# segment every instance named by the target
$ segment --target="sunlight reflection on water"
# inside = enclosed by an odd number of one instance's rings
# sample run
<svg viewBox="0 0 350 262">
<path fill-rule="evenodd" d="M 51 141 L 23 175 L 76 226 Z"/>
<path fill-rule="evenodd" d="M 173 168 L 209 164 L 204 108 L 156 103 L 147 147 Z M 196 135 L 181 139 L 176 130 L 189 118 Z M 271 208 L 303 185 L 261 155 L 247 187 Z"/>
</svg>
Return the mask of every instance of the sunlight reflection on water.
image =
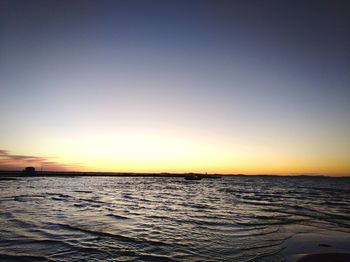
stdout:
<svg viewBox="0 0 350 262">
<path fill-rule="evenodd" d="M 91 261 L 125 260 L 150 261 L 250 261 L 268 256 L 270 262 L 282 260 L 278 253 L 284 240 L 297 232 L 314 232 L 321 229 L 338 230 L 350 233 L 350 184 L 349 179 L 274 177 L 242 177 L 238 176 L 219 179 L 204 179 L 200 181 L 187 181 L 182 178 L 104 177 L 46 177 L 30 177 L 9 181 L 0 181 L 1 198 L 0 221 L 0 258 L 9 260 L 21 257 L 33 261 L 77 261 L 84 259 Z"/>
</svg>

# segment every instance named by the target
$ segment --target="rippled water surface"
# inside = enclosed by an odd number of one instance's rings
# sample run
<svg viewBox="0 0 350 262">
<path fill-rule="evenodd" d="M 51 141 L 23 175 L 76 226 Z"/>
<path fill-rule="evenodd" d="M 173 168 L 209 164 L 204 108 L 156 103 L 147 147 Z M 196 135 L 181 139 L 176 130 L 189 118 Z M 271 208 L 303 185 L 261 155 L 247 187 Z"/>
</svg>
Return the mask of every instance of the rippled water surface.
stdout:
<svg viewBox="0 0 350 262">
<path fill-rule="evenodd" d="M 279 254 L 283 241 L 298 232 L 313 232 L 323 229 L 350 232 L 350 179 L 283 177 L 244 177 L 238 176 L 219 179 L 204 179 L 200 181 L 187 181 L 182 178 L 120 177 L 30 177 L 0 182 L 0 259 L 8 261 L 22 259 L 26 261 L 262 261 L 279 261 L 283 258 Z"/>
</svg>

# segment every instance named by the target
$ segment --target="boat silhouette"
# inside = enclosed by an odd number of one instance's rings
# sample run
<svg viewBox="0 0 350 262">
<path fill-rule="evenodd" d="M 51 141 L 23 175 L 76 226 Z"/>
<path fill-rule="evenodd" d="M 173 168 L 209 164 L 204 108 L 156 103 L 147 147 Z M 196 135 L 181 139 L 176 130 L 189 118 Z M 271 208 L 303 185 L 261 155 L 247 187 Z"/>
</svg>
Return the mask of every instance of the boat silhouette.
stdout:
<svg viewBox="0 0 350 262">
<path fill-rule="evenodd" d="M 195 174 L 191 173 L 184 176 L 186 177 L 183 177 L 187 180 L 200 180 L 202 179 L 202 175 L 198 174 Z"/>
</svg>

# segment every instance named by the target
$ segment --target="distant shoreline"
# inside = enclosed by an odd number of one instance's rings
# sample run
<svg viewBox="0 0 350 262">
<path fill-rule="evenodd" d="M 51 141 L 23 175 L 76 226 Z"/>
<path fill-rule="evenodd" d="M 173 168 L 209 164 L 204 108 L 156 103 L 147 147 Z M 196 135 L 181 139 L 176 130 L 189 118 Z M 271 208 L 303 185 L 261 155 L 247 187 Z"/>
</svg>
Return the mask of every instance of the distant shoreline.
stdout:
<svg viewBox="0 0 350 262">
<path fill-rule="evenodd" d="M 121 172 L 85 172 L 53 171 L 38 171 L 34 174 L 26 174 L 21 171 L 0 171 L 0 177 L 54 177 L 74 177 L 89 176 L 112 177 L 184 177 L 190 174 L 196 174 L 200 175 L 204 178 L 214 178 L 239 176 L 250 177 L 290 177 L 301 178 L 305 177 L 314 178 L 337 178 L 335 179 L 344 178 L 350 178 L 350 176 L 337 176 L 315 175 L 284 175 L 262 174 L 256 174 L 252 175 L 244 174 L 214 174 L 192 173 L 193 172 L 187 173 L 143 173 Z"/>
</svg>

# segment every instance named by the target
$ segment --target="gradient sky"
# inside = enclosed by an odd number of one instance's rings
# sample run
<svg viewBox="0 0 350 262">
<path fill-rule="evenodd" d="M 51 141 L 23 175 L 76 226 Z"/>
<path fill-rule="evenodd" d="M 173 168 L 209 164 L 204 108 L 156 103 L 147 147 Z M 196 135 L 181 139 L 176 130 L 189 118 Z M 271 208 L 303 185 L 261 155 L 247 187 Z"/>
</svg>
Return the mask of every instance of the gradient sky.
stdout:
<svg viewBox="0 0 350 262">
<path fill-rule="evenodd" d="M 65 170 L 163 172 L 272 173 L 310 173 L 336 175 L 350 175 L 350 1 L 344 1 L 160 1 L 8 1 L 0 0 L 0 169 L 21 169 L 28 164 L 46 170 Z"/>
</svg>

